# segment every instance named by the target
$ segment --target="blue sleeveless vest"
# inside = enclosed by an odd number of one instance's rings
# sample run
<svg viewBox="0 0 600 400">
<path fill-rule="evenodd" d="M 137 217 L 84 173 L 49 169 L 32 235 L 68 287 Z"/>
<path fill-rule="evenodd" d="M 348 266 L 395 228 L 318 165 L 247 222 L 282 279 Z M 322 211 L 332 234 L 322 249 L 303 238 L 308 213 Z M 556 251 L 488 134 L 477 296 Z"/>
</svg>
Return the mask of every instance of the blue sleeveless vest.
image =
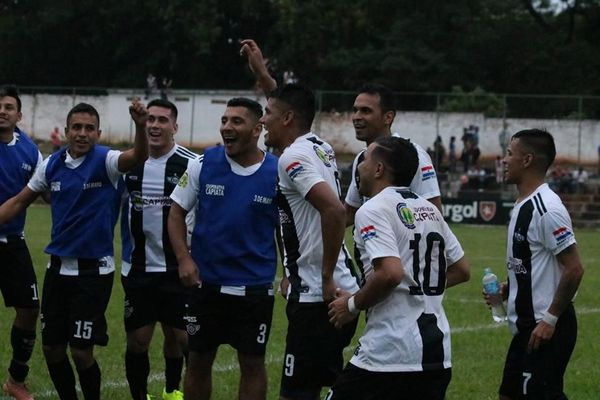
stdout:
<svg viewBox="0 0 600 400">
<path fill-rule="evenodd" d="M 50 254 L 64 257 L 87 258 L 97 258 L 113 255 L 114 226 L 118 215 L 118 192 L 114 187 L 109 178 L 106 169 L 106 159 L 109 148 L 95 144 L 81 165 L 74 169 L 66 168 L 65 161 L 67 148 L 62 149 L 52 155 L 47 165 L 46 178 L 51 191 L 51 200 L 52 222 L 51 241 L 44 251 Z"/>
<path fill-rule="evenodd" d="M 277 206 L 275 201 L 277 182 L 277 158 L 268 153 L 261 167 L 251 176 L 240 176 L 235 174 L 227 160 L 222 145 L 205 150 L 200 177 L 196 222 L 192 237 L 191 254 L 199 269 L 201 280 L 217 285 L 242 286 L 267 284 L 273 281 L 276 268 L 276 252 L 274 234 L 278 218 Z"/>
<path fill-rule="evenodd" d="M 38 148 L 28 136 L 17 127 L 15 131 L 19 136 L 14 145 L 0 144 L 0 204 L 19 193 L 26 186 L 34 172 L 38 161 Z M 10 221 L 4 224 L 0 225 L 0 235 L 4 236 L 11 235 L 22 235 L 24 228 L 26 212 L 23 211 Z"/>
</svg>

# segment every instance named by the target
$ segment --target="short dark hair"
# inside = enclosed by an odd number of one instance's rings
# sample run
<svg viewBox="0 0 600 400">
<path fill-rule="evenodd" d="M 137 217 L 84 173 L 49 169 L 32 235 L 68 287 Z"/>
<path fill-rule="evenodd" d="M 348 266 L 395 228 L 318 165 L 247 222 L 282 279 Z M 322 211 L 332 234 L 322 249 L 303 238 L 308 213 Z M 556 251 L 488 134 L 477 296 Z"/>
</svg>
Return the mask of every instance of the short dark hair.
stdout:
<svg viewBox="0 0 600 400">
<path fill-rule="evenodd" d="M 396 112 L 396 107 L 395 96 L 392 90 L 385 86 L 380 84 L 372 83 L 365 83 L 358 89 L 358 94 L 366 93 L 372 95 L 379 95 L 380 101 L 380 106 L 384 114 L 385 112 L 391 111 Z"/>
<path fill-rule="evenodd" d="M 556 154 L 556 149 L 554 140 L 552 135 L 545 130 L 539 129 L 529 129 L 525 130 L 522 130 L 514 134 L 511 139 L 519 139 L 519 143 L 523 146 L 525 151 L 533 153 L 535 157 L 539 162 L 540 171 L 545 173 L 554 161 Z"/>
<path fill-rule="evenodd" d="M 171 102 L 165 99 L 159 99 L 161 98 L 152 100 L 148 103 L 146 108 L 148 109 L 153 106 L 155 106 L 170 109 L 171 113 L 175 120 L 177 120 L 178 114 L 178 110 L 176 106 Z"/>
<path fill-rule="evenodd" d="M 279 87 L 269 94 L 269 98 L 273 98 L 285 103 L 293 110 L 298 119 L 300 127 L 307 130 L 311 129 L 315 114 L 316 104 L 314 93 L 308 88 L 299 84 L 286 84 L 285 86 Z"/>
<path fill-rule="evenodd" d="M 377 145 L 372 150 L 372 156 L 381 161 L 382 161 L 389 175 L 392 184 L 396 186 L 402 186 L 409 187 L 417 171 L 418 165 L 418 154 L 414 145 L 407 139 L 390 136 L 379 137 L 373 142 Z"/>
<path fill-rule="evenodd" d="M 12 97 L 16 99 L 17 105 L 17 111 L 21 113 L 22 104 L 21 100 L 19 96 L 18 89 L 13 85 L 3 85 L 0 89 L 0 98 L 5 97 Z"/>
<path fill-rule="evenodd" d="M 91 115 L 96 117 L 97 119 L 98 124 L 97 128 L 99 128 L 100 124 L 100 117 L 98 111 L 92 105 L 85 103 L 80 103 L 76 105 L 68 112 L 66 122 L 67 122 L 67 126 L 68 128 L 69 124 L 71 118 L 73 114 L 82 113 L 90 114 Z"/>
<path fill-rule="evenodd" d="M 258 121 L 263 115 L 263 109 L 261 105 L 257 102 L 251 99 L 243 97 L 237 97 L 230 99 L 227 103 L 227 107 L 244 107 L 253 114 Z"/>
</svg>

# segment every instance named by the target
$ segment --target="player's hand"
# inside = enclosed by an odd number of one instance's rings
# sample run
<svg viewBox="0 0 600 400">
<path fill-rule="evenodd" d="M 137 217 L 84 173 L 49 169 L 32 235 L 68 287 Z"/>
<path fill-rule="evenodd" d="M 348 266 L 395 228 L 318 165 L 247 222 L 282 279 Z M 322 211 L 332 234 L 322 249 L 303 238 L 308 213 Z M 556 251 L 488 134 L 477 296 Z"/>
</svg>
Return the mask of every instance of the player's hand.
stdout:
<svg viewBox="0 0 600 400">
<path fill-rule="evenodd" d="M 250 39 L 246 39 L 241 41 L 240 56 L 245 56 L 248 60 L 248 64 L 250 69 L 256 77 L 257 76 L 268 72 L 267 65 L 268 61 L 264 59 L 263 55 L 261 50 L 254 40 Z"/>
<path fill-rule="evenodd" d="M 499 287 L 500 291 L 498 295 L 499 299 L 496 299 L 496 295 L 488 295 L 482 288 L 482 295 L 488 307 L 491 307 L 493 304 L 502 302 L 507 300 L 508 298 L 508 292 L 507 288 L 508 288 L 507 284 L 505 282 L 501 283 L 500 283 Z"/>
<path fill-rule="evenodd" d="M 284 275 L 281 280 L 279 286 L 279 291 L 284 299 L 287 299 L 287 294 L 289 286 L 289 279 Z"/>
<path fill-rule="evenodd" d="M 145 126 L 146 122 L 148 118 L 148 112 L 144 104 L 140 100 L 139 98 L 135 97 L 132 101 L 131 105 L 129 107 L 129 111 L 132 118 L 136 125 L 140 126 Z"/>
<path fill-rule="evenodd" d="M 196 287 L 200 285 L 200 281 L 198 269 L 196 264 L 191 257 L 189 257 L 179 261 L 178 271 L 180 280 L 185 287 Z"/>
<path fill-rule="evenodd" d="M 337 288 L 334 280 L 333 277 L 328 278 L 322 277 L 322 294 L 324 302 L 328 304 L 329 303 L 334 300 L 336 296 L 336 292 Z"/>
<path fill-rule="evenodd" d="M 536 326 L 532 332 L 530 338 L 528 345 L 528 352 L 536 351 L 539 347 L 549 341 L 552 337 L 556 328 L 542 320 Z"/>
<path fill-rule="evenodd" d="M 338 329 L 339 329 L 344 325 L 356 318 L 356 315 L 349 312 L 347 305 L 348 300 L 351 295 L 351 293 L 338 289 L 336 292 L 336 298 L 328 304 L 329 309 L 328 313 L 330 322 Z"/>
</svg>

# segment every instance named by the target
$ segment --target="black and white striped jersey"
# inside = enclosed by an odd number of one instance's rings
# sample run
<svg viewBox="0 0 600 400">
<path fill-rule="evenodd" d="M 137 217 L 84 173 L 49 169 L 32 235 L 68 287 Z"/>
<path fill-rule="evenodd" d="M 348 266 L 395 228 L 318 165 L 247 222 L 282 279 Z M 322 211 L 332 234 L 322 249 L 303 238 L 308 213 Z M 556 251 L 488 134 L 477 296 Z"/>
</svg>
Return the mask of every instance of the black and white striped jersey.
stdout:
<svg viewBox="0 0 600 400">
<path fill-rule="evenodd" d="M 450 327 L 442 305 L 446 284 L 446 269 L 464 256 L 462 248 L 437 208 L 424 198 L 404 187 L 387 187 L 362 205 L 356 213 L 354 237 L 368 281 L 374 275 L 373 260 L 389 257 L 399 259 L 404 267 L 404 277 L 388 296 L 368 310 L 364 332 L 350 362 L 359 368 L 379 372 L 396 372 L 438 370 L 451 367 L 451 348 Z"/>
<path fill-rule="evenodd" d="M 576 243 L 569 214 L 558 195 L 551 190 L 547 184 L 543 184 L 526 198 L 515 204 L 508 229 L 507 256 L 508 280 L 509 284 L 508 315 L 510 329 L 514 334 L 532 329 L 543 317 L 552 302 L 562 274 L 562 269 L 556 256 L 566 248 Z"/>
<path fill-rule="evenodd" d="M 144 164 L 124 175 L 125 191 L 128 199 L 124 203 L 121 224 L 123 262 L 121 271 L 123 276 L 129 276 L 131 271 L 151 273 L 164 272 L 177 269 L 177 262 L 168 235 L 167 223 L 168 215 L 172 202 L 170 195 L 191 162 L 197 162 L 198 155 L 179 145 L 175 144 L 172 150 L 163 156 L 158 158 L 149 157 Z M 187 220 L 189 233 L 193 227 L 194 215 L 193 211 L 188 214 Z"/>
<path fill-rule="evenodd" d="M 282 154 L 278 163 L 279 186 L 278 203 L 284 248 L 284 262 L 290 285 L 287 297 L 289 301 L 304 302 L 323 302 L 321 279 L 323 248 L 320 213 L 304 198 L 315 184 L 324 182 L 339 196 L 339 185 L 338 174 L 334 151 L 332 147 L 311 132 L 297 138 Z M 343 244 L 334 271 L 334 280 L 339 287 L 352 293 L 358 290 L 357 279 L 353 275 L 352 263 L 346 248 Z"/>
</svg>

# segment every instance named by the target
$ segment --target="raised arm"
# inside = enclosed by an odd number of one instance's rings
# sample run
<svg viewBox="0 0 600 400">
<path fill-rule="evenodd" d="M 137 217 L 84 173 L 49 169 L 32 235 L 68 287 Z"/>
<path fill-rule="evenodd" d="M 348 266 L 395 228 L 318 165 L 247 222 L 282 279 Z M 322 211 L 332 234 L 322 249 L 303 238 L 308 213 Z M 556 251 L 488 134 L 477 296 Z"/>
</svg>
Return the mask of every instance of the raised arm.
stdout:
<svg viewBox="0 0 600 400">
<path fill-rule="evenodd" d="M 321 219 L 321 227 L 323 246 L 322 273 L 322 280 L 323 298 L 325 302 L 331 301 L 335 296 L 336 285 L 333 279 L 333 274 L 339 255 L 344 238 L 345 230 L 345 211 L 344 206 L 328 184 L 324 182 L 319 182 L 312 187 L 306 196 L 306 200 L 319 212 Z"/>
<path fill-rule="evenodd" d="M 246 39 L 241 41 L 240 55 L 247 57 L 249 67 L 263 91 L 267 99 L 272 91 L 277 88 L 277 84 L 274 78 L 269 74 L 267 66 L 268 62 L 264 58 L 261 50 L 254 40 L 250 39 Z"/>
<path fill-rule="evenodd" d="M 148 113 L 144 105 L 140 102 L 138 98 L 134 98 L 129 108 L 130 114 L 135 124 L 136 130 L 134 142 L 134 147 L 121 153 L 118 160 L 118 168 L 120 172 L 127 172 L 131 170 L 136 166 L 142 164 L 148 157 L 148 145 L 146 133 L 146 122 L 148 117 Z"/>
</svg>

